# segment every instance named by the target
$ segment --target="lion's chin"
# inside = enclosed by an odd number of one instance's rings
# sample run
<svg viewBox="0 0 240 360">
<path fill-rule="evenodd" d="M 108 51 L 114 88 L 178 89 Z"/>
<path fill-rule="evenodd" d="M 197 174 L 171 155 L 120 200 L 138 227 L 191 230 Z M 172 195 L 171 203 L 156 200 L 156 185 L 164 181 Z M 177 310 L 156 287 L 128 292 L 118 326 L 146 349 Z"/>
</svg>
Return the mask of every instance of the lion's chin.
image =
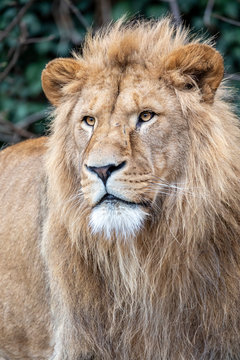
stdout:
<svg viewBox="0 0 240 360">
<path fill-rule="evenodd" d="M 90 225 L 92 233 L 95 234 L 104 235 L 108 239 L 112 239 L 116 237 L 118 239 L 128 240 L 128 239 L 136 236 L 136 235 L 142 227 L 145 219 L 148 214 L 139 205 L 131 204 L 131 205 L 119 202 L 104 202 L 94 208 L 93 209 L 90 215 Z"/>
</svg>

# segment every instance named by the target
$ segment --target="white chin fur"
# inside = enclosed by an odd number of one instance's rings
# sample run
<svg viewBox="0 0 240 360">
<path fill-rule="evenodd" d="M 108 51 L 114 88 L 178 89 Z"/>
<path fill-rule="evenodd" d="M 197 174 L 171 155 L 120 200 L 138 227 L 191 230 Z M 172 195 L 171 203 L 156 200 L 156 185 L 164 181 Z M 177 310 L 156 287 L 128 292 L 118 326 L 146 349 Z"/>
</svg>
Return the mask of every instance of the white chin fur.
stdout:
<svg viewBox="0 0 240 360">
<path fill-rule="evenodd" d="M 129 236 L 135 236 L 137 232 L 141 229 L 145 218 L 148 214 L 142 210 L 139 206 L 135 205 L 103 203 L 92 210 L 90 217 L 90 226 L 93 234 L 104 234 L 108 239 L 112 238 L 113 234 L 126 240 Z"/>
</svg>

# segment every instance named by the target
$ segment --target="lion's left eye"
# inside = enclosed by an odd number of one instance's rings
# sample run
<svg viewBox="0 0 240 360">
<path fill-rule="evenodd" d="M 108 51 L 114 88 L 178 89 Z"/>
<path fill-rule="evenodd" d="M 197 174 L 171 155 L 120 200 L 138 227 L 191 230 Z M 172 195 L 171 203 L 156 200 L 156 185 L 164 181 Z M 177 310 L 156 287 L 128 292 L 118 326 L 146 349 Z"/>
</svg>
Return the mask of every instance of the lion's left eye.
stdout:
<svg viewBox="0 0 240 360">
<path fill-rule="evenodd" d="M 154 117 L 155 113 L 152 111 L 144 111 L 142 112 L 141 112 L 138 118 L 138 122 L 145 122 L 149 121 Z"/>
<path fill-rule="evenodd" d="M 90 116 L 84 116 L 82 120 L 84 122 L 89 126 L 92 127 L 95 125 L 95 118 Z"/>
</svg>

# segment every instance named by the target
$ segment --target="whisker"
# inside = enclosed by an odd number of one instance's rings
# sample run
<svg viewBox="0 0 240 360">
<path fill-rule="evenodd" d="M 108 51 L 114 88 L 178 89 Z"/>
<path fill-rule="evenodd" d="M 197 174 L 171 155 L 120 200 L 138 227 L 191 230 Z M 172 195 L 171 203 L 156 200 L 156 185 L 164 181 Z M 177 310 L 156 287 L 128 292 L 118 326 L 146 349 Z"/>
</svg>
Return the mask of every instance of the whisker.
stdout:
<svg viewBox="0 0 240 360">
<path fill-rule="evenodd" d="M 173 194 L 175 193 L 164 191 L 158 191 L 159 194 L 165 194 L 166 195 Z M 155 193 L 154 189 L 146 189 L 146 192 L 151 193 Z"/>
<path fill-rule="evenodd" d="M 151 176 L 153 180 L 157 180 L 159 182 L 167 184 L 171 184 L 170 183 L 169 181 L 162 178 L 153 174 L 152 176 L 151 174 Z M 181 182 L 177 181 L 178 184 L 184 184 L 185 186 L 186 182 Z"/>
<path fill-rule="evenodd" d="M 186 192 L 192 192 L 190 193 L 194 192 L 191 190 L 196 190 L 201 189 L 197 187 L 191 188 L 184 186 L 186 187 L 181 187 L 176 184 L 175 185 L 173 184 L 166 184 L 159 182 L 150 182 L 151 185 L 154 185 L 162 187 L 170 188 L 178 190 L 182 190 Z"/>
<path fill-rule="evenodd" d="M 159 185 L 159 186 L 171 188 L 176 189 L 187 191 L 191 191 L 187 189 L 189 188 L 180 187 L 176 185 L 172 184 L 165 184 L 158 182 L 150 182 L 150 184 L 155 185 Z"/>
<path fill-rule="evenodd" d="M 183 189 L 173 189 L 163 188 L 160 186 L 156 186 L 154 187 L 150 187 L 146 188 L 145 192 L 153 192 L 157 191 L 159 193 L 164 193 L 170 195 L 176 195 L 180 194 L 185 195 L 189 195 L 193 197 L 200 198 L 206 198 L 207 194 L 201 194 L 193 192 Z M 162 191 L 163 190 L 165 191 Z"/>
</svg>

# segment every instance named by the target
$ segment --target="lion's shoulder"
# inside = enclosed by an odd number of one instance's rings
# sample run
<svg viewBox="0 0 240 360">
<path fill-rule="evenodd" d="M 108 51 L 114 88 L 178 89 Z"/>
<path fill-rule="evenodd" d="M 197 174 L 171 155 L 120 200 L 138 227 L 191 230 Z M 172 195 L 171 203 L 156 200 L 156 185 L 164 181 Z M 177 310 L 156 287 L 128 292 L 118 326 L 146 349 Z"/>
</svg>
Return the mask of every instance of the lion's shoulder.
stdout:
<svg viewBox="0 0 240 360">
<path fill-rule="evenodd" d="M 42 137 L 42 138 L 28 140 L 6 148 L 0 152 L 0 200 L 11 203 L 21 202 L 21 199 L 26 198 L 31 191 L 36 191 L 40 183 L 42 183 L 45 177 L 44 162 L 44 157 L 46 150 L 46 146 L 47 138 Z"/>
<path fill-rule="evenodd" d="M 27 140 L 8 147 L 0 151 L 0 163 L 6 157 L 11 156 L 15 157 L 17 156 L 26 157 L 34 155 L 40 155 L 44 153 L 46 149 L 46 147 L 47 137 L 39 137 L 41 138 L 31 139 Z"/>
<path fill-rule="evenodd" d="M 41 170 L 43 161 L 43 157 L 45 153 L 46 149 L 46 145 L 47 139 L 45 136 L 40 138 L 27 140 L 22 142 L 6 148 L 0 152 L 0 164 L 1 182 L 6 181 L 6 177 L 11 178 L 11 177 L 18 178 L 22 176 L 26 178 L 28 173 L 33 170 Z"/>
</svg>

